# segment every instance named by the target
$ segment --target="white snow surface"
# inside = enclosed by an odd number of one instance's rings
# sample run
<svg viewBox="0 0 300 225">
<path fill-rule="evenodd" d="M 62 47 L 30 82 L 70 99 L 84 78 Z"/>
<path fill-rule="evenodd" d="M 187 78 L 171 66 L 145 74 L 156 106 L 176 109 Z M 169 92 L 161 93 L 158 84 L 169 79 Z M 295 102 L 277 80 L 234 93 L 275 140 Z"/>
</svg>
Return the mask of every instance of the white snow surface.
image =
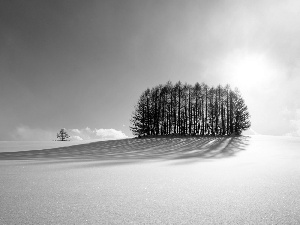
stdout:
<svg viewBox="0 0 300 225">
<path fill-rule="evenodd" d="M 263 136 L 224 137 L 185 138 L 153 138 L 131 139 L 97 142 L 71 146 L 46 149 L 48 146 L 36 148 L 41 150 L 31 150 L 13 151 L 0 152 L 0 224 L 300 224 L 300 138 Z"/>
<path fill-rule="evenodd" d="M 35 150 L 39 150 L 53 148 L 68 146 L 89 143 L 97 141 L 98 140 L 81 140 L 79 141 L 0 141 L 0 153 L 3 152 L 13 152 L 22 151 Z"/>
</svg>

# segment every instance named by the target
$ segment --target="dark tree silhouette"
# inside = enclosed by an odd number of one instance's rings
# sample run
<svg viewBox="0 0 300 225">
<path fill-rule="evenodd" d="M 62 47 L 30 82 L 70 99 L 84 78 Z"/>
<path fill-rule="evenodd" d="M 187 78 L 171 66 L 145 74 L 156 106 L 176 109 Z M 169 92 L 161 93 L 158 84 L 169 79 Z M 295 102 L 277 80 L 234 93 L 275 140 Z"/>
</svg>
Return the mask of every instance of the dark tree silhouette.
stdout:
<svg viewBox="0 0 300 225">
<path fill-rule="evenodd" d="M 58 142 L 59 141 L 68 141 L 70 137 L 66 131 L 66 129 L 62 128 L 59 132 L 60 133 L 57 133 Z"/>
<path fill-rule="evenodd" d="M 193 86 L 187 84 L 183 84 L 179 81 L 174 85 L 169 81 L 164 85 L 159 85 L 151 89 L 146 89 L 139 98 L 131 119 L 131 130 L 135 136 L 156 135 L 168 135 L 172 134 L 189 135 L 239 135 L 251 126 L 249 113 L 244 101 L 237 88 L 233 92 L 228 84 L 224 88 L 219 84 L 216 88 L 210 87 L 203 83 L 201 85 L 197 83 Z"/>
</svg>

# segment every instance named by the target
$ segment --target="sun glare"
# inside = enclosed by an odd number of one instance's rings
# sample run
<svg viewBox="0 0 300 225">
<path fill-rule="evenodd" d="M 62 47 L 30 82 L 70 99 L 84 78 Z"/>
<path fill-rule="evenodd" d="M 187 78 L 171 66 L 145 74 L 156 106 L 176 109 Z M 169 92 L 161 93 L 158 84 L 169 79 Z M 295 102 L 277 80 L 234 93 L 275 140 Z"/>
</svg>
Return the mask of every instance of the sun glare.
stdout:
<svg viewBox="0 0 300 225">
<path fill-rule="evenodd" d="M 245 88 L 261 87 L 265 87 L 269 84 L 272 79 L 276 74 L 274 69 L 264 55 L 252 54 L 244 54 L 242 55 L 237 55 L 228 58 L 225 67 L 225 71 L 231 79 L 231 83 L 238 87 Z"/>
</svg>

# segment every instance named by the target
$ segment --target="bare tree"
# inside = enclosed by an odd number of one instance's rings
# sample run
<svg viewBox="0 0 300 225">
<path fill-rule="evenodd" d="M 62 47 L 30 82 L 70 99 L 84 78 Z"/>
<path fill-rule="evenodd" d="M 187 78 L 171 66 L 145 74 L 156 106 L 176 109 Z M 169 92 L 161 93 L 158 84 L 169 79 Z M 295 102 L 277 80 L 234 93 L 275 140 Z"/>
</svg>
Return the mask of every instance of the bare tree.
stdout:
<svg viewBox="0 0 300 225">
<path fill-rule="evenodd" d="M 174 86 L 170 81 L 163 85 L 159 85 L 151 89 L 146 89 L 140 97 L 131 118 L 131 129 L 134 135 L 138 136 L 151 135 L 166 135 L 174 133 L 184 135 L 240 135 L 242 131 L 247 129 L 251 126 L 250 119 L 250 115 L 247 107 L 238 90 L 232 91 L 229 85 L 223 87 L 220 85 L 215 88 L 210 87 L 203 83 L 200 86 L 198 82 L 193 86 L 187 84 L 183 84 L 179 81 Z"/>
<path fill-rule="evenodd" d="M 68 134 L 65 128 L 62 128 L 59 132 L 60 133 L 57 133 L 58 142 L 59 141 L 69 141 L 70 136 Z"/>
</svg>

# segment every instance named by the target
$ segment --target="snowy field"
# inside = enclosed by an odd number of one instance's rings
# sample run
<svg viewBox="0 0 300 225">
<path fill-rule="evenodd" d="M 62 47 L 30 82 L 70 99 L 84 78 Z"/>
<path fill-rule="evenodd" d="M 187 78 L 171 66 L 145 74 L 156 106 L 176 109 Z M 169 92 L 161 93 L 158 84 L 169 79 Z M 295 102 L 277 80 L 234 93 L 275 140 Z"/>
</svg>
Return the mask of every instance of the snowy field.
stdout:
<svg viewBox="0 0 300 225">
<path fill-rule="evenodd" d="M 83 144 L 94 142 L 93 140 L 87 140 L 85 141 L 0 141 L 0 153 L 3 152 L 15 152 L 20 151 L 37 150 L 53 148 L 68 146 L 74 145 Z"/>
<path fill-rule="evenodd" d="M 14 143 L 14 147 L 8 147 L 12 144 L 0 142 L 0 224 L 300 224 L 300 138 L 263 136 L 243 136 L 228 138 L 169 138 L 129 139 L 81 144 L 70 146 L 52 146 L 53 143 L 23 144 Z"/>
</svg>

